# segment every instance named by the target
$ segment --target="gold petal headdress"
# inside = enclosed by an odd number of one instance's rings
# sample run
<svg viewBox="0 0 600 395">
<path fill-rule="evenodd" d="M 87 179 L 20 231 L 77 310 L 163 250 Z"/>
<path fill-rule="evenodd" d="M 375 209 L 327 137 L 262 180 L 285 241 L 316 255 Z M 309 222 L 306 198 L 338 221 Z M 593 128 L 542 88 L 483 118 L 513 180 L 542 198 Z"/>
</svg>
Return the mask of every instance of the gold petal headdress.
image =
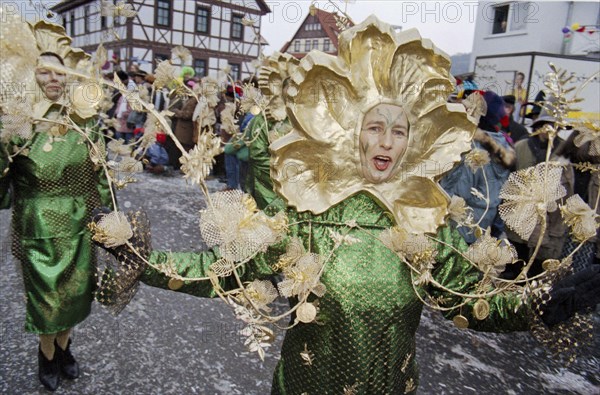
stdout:
<svg viewBox="0 0 600 395">
<path fill-rule="evenodd" d="M 450 170 L 460 159 L 461 153 L 468 150 L 476 125 L 467 119 L 463 105 L 447 104 L 447 97 L 454 89 L 448 57 L 419 35 L 414 29 L 399 33 L 371 15 L 366 21 L 341 33 L 339 39 L 339 53 L 337 57 L 314 51 L 301 60 L 299 67 L 291 74 L 291 81 L 285 92 L 288 114 L 293 126 L 292 132 L 271 144 L 274 157 L 271 171 L 276 190 L 293 206 L 300 210 L 319 214 L 359 191 L 367 191 L 392 213 L 397 223 L 410 232 L 434 232 L 444 221 L 449 199 L 436 182 L 442 174 Z M 381 102 L 403 106 L 410 123 L 409 143 L 399 169 L 389 181 L 378 184 L 370 183 L 362 176 L 358 142 L 363 118 L 370 109 Z"/>
<path fill-rule="evenodd" d="M 265 65 L 261 68 L 258 80 L 259 87 L 263 95 L 268 98 L 269 104 L 265 111 L 268 118 L 272 121 L 283 121 L 287 116 L 284 101 L 282 95 L 284 80 L 298 67 L 299 60 L 288 54 L 284 54 L 276 52 L 265 60 Z"/>
</svg>

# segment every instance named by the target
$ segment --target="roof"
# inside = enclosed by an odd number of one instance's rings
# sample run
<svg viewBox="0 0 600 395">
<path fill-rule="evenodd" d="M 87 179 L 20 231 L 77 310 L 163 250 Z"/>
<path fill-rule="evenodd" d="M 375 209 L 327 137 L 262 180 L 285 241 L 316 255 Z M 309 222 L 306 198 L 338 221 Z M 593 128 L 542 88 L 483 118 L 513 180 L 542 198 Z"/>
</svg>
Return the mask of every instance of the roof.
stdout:
<svg viewBox="0 0 600 395">
<path fill-rule="evenodd" d="M 89 3 L 96 2 L 96 0 L 64 0 L 50 8 L 52 11 L 60 13 L 77 7 L 84 4 Z M 255 0 L 258 6 L 263 15 L 271 12 L 271 11 L 266 1 L 262 0 Z"/>
<path fill-rule="evenodd" d="M 325 33 L 330 40 L 333 45 L 337 50 L 338 46 L 338 34 L 340 33 L 340 29 L 337 27 L 336 22 L 335 16 L 338 14 L 329 12 L 316 8 L 314 8 L 316 11 L 315 15 L 322 27 Z M 290 41 L 286 42 L 280 51 L 280 52 L 285 53 L 298 33 L 303 27 L 311 14 L 309 13 L 296 32 Z M 353 20 L 349 20 L 350 26 L 354 26 Z"/>
</svg>

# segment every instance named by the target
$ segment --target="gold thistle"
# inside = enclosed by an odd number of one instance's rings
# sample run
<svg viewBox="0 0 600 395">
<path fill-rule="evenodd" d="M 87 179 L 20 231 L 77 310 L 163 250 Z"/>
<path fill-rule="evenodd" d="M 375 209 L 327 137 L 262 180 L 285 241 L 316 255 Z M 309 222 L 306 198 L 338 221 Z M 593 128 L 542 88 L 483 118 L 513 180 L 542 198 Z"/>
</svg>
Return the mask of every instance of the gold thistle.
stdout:
<svg viewBox="0 0 600 395">
<path fill-rule="evenodd" d="M 511 245 L 508 245 L 492 236 L 489 227 L 485 233 L 470 246 L 466 254 L 472 262 L 474 262 L 482 273 L 497 276 L 504 270 L 506 264 L 512 263 L 517 257 L 516 249 Z"/>
<path fill-rule="evenodd" d="M 474 172 L 481 168 L 490 163 L 490 157 L 488 151 L 479 148 L 475 148 L 468 153 L 465 157 L 465 162 L 470 169 Z"/>
<path fill-rule="evenodd" d="M 566 200 L 566 204 L 560 206 L 561 213 L 566 223 L 571 229 L 571 233 L 574 239 L 579 242 L 582 242 L 596 235 L 596 230 L 600 225 L 598 222 L 598 216 L 581 198 L 577 193 Z"/>
<path fill-rule="evenodd" d="M 101 16 L 121 17 L 132 18 L 136 16 L 138 12 L 133 9 L 133 5 L 126 2 L 122 0 L 118 1 L 114 4 L 109 0 L 103 0 L 101 4 Z"/>
<path fill-rule="evenodd" d="M 546 213 L 555 211 L 558 207 L 556 201 L 566 195 L 566 190 L 560 183 L 563 168 L 555 163 L 541 163 L 533 167 L 531 167 L 511 173 L 507 181 L 503 186 L 498 197 L 505 200 L 499 207 L 500 216 L 509 227 L 525 240 L 528 240 L 539 221 Z"/>
<path fill-rule="evenodd" d="M 272 225 L 277 224 L 282 220 L 274 220 L 262 212 L 257 210 L 252 198 L 239 190 L 220 192 L 210 195 L 211 205 L 201 212 L 201 233 L 204 240 L 209 247 L 218 246 L 222 257 L 232 262 L 241 262 L 253 257 L 256 253 L 266 251 L 269 246 L 279 241 L 285 232 L 285 227 Z"/>
<path fill-rule="evenodd" d="M 460 225 L 467 225 L 471 224 L 473 219 L 472 214 L 472 209 L 466 205 L 465 200 L 459 196 L 455 195 L 451 197 L 451 198 L 448 210 L 451 219 Z"/>
<path fill-rule="evenodd" d="M 192 56 L 190 50 L 183 46 L 180 45 L 175 47 L 171 50 L 171 60 L 180 59 L 182 64 L 187 64 L 191 62 Z"/>
<path fill-rule="evenodd" d="M 93 240 L 104 245 L 108 248 L 114 248 L 126 244 L 129 239 L 133 236 L 133 231 L 126 216 L 123 212 L 116 211 L 103 215 L 97 223 L 92 222 L 88 225 L 91 232 Z"/>
<path fill-rule="evenodd" d="M 220 139 L 211 133 L 203 133 L 199 136 L 197 145 L 189 152 L 184 154 L 180 159 L 182 165 L 181 170 L 184 174 L 184 178 L 188 179 L 193 184 L 200 185 L 209 174 L 215 161 L 214 157 L 221 152 Z"/>
<path fill-rule="evenodd" d="M 162 89 L 164 87 L 168 87 L 172 82 L 177 81 L 177 77 L 175 68 L 172 64 L 170 60 L 164 60 L 159 63 L 155 71 L 155 79 L 153 85 L 156 90 Z"/>
<path fill-rule="evenodd" d="M 277 291 L 271 282 L 266 280 L 255 280 L 246 287 L 246 295 L 252 302 L 257 309 L 268 312 L 272 309 L 268 305 L 275 300 L 278 296 Z"/>
<path fill-rule="evenodd" d="M 320 275 L 324 262 L 321 256 L 313 253 L 304 254 L 294 265 L 288 267 L 283 270 L 284 279 L 278 284 L 278 288 L 282 296 L 287 297 L 297 296 L 300 298 L 306 297 L 311 292 L 321 298 L 325 293 L 325 285 L 320 282 Z"/>
</svg>

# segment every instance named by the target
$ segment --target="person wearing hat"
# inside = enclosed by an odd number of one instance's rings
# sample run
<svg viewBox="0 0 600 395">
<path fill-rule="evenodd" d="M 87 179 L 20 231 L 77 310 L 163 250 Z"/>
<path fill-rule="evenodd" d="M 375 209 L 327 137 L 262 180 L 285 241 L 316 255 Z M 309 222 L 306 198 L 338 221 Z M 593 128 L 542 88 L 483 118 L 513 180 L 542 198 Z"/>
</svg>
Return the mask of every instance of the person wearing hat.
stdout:
<svg viewBox="0 0 600 395">
<path fill-rule="evenodd" d="M 481 171 L 473 171 L 464 161 L 441 180 L 440 184 L 450 196 L 458 196 L 464 199 L 467 205 L 473 209 L 474 221 L 479 223 L 483 229 L 491 227 L 493 236 L 501 235 L 505 226 L 497 214 L 497 210 L 500 203 L 499 193 L 502 186 L 507 179 L 515 162 L 515 155 L 514 151 L 500 130 L 502 125 L 506 125 L 507 117 L 505 111 L 504 102 L 501 97 L 491 91 L 476 91 L 463 103 L 469 112 L 470 106 L 478 106 L 486 111 L 484 115 L 479 118 L 477 131 L 474 136 L 473 147 L 487 151 L 492 161 L 482 167 Z M 473 243 L 478 239 L 470 228 L 462 226 L 457 229 L 469 245 Z M 477 197 L 471 192 L 474 188 L 489 199 L 489 203 Z"/>
<path fill-rule="evenodd" d="M 508 125 L 501 128 L 512 140 L 515 143 L 520 140 L 528 137 L 529 133 L 525 127 L 519 123 L 514 120 L 513 115 L 515 108 L 515 103 L 516 99 L 514 95 L 507 95 L 502 97 L 505 103 L 504 108 L 509 120 Z"/>
<path fill-rule="evenodd" d="M 539 115 L 532 124 L 532 134 L 526 139 L 520 140 L 515 144 L 516 160 L 516 171 L 537 165 L 545 161 L 549 142 L 548 134 L 542 130 L 547 125 L 555 125 L 556 119 L 548 110 L 555 98 L 551 97 L 540 111 Z M 547 226 L 543 241 L 533 265 L 528 274 L 534 276 L 542 272 L 542 262 L 547 259 L 560 257 L 569 232 L 567 226 L 562 219 L 560 210 L 556 210 L 547 214 Z M 539 229 L 535 229 L 528 241 L 525 241 L 514 232 L 508 230 L 506 234 L 516 248 L 520 258 L 527 260 L 535 247 L 539 236 Z M 563 204 L 566 199 L 573 195 L 574 191 L 575 178 L 572 166 L 565 160 L 568 165 L 564 166 L 561 178 L 561 184 L 567 190 L 566 195 L 558 202 Z M 551 149 L 551 160 L 558 160 L 556 154 L 558 147 L 564 142 L 558 135 L 554 140 Z M 515 265 L 507 265 L 506 276 L 516 275 L 521 269 Z"/>
</svg>

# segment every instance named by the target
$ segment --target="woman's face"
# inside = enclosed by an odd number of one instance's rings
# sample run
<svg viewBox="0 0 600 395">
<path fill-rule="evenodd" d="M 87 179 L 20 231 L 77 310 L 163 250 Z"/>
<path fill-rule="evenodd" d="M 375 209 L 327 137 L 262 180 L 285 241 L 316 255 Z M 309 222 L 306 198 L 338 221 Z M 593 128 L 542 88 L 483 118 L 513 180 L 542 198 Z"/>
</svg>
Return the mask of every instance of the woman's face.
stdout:
<svg viewBox="0 0 600 395">
<path fill-rule="evenodd" d="M 407 115 L 402 107 L 389 104 L 379 104 L 367 112 L 364 117 L 359 138 L 359 145 L 362 173 L 366 180 L 372 183 L 380 183 L 388 181 L 392 176 L 407 148 L 409 133 L 409 125 Z"/>
<path fill-rule="evenodd" d="M 58 100 L 63 94 L 65 86 L 66 80 L 65 74 L 47 69 L 43 67 L 38 67 L 35 74 L 37 83 L 49 100 L 54 101 Z M 40 61 L 47 64 L 55 64 L 58 66 L 63 66 L 55 56 L 40 56 Z"/>
</svg>

